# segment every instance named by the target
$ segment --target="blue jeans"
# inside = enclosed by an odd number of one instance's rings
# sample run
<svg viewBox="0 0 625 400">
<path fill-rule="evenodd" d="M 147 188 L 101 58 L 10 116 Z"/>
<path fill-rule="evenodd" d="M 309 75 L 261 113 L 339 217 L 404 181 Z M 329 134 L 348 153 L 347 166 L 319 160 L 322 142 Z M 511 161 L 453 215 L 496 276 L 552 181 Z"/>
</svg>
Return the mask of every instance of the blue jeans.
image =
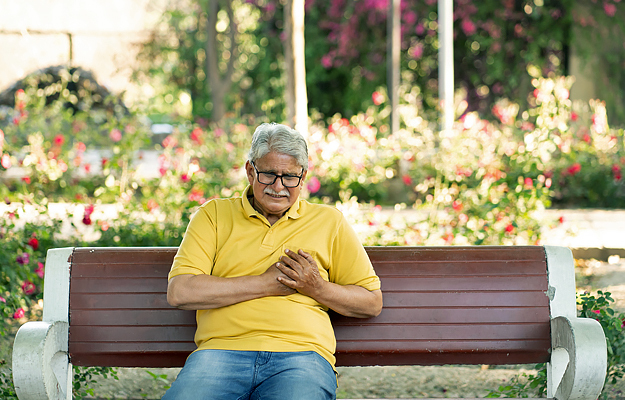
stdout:
<svg viewBox="0 0 625 400">
<path fill-rule="evenodd" d="M 308 400 L 336 400 L 337 379 L 331 364 L 316 352 L 271 352 L 212 350 L 199 350 L 189 356 L 183 368 L 162 400 Z"/>
</svg>

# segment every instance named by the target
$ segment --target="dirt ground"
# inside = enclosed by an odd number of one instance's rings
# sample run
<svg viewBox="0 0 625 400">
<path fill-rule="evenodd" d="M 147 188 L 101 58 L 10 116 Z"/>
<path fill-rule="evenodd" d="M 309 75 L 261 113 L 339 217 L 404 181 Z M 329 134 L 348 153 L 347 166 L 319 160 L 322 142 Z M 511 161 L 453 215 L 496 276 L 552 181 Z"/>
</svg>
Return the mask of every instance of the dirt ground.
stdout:
<svg viewBox="0 0 625 400">
<path fill-rule="evenodd" d="M 532 364 L 500 367 L 490 366 L 447 366 L 435 367 L 425 366 L 393 367 L 339 368 L 339 381 L 338 398 L 426 398 L 483 397 L 500 386 L 508 384 L 516 377 L 523 373 L 532 373 Z M 166 386 L 175 379 L 178 369 L 145 370 L 141 369 L 119 369 L 119 381 L 111 379 L 102 380 L 95 388 L 96 398 L 105 399 L 159 399 L 164 394 Z M 612 258 L 610 262 L 588 261 L 578 261 L 577 276 L 578 289 L 591 291 L 600 290 L 611 292 L 616 301 L 613 306 L 617 311 L 625 312 L 625 259 Z M 614 385 L 609 385 L 603 390 L 608 400 L 625 399 L 625 378 Z"/>
</svg>

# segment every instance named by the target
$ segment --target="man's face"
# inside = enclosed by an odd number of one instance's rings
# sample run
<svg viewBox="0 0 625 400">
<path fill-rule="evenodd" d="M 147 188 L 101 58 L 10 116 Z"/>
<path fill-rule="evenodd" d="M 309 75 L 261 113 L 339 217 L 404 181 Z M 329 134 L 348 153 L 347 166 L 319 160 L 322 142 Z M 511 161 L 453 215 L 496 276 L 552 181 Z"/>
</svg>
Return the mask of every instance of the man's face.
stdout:
<svg viewBox="0 0 625 400">
<path fill-rule="evenodd" d="M 266 155 L 256 160 L 253 165 L 248 161 L 246 164 L 246 170 L 249 182 L 252 187 L 254 196 L 254 208 L 262 214 L 272 223 L 276 221 L 297 201 L 307 172 L 302 173 L 303 168 L 299 165 L 294 157 L 279 153 L 271 152 Z M 267 173 L 285 176 L 284 178 L 288 185 L 290 185 L 288 181 L 294 179 L 285 177 L 287 176 L 296 177 L 303 175 L 301 180 L 296 187 L 285 187 L 280 176 L 271 184 L 265 184 L 261 182 L 270 182 L 272 177 L 261 173 Z M 258 173 L 262 175 L 260 181 Z"/>
</svg>

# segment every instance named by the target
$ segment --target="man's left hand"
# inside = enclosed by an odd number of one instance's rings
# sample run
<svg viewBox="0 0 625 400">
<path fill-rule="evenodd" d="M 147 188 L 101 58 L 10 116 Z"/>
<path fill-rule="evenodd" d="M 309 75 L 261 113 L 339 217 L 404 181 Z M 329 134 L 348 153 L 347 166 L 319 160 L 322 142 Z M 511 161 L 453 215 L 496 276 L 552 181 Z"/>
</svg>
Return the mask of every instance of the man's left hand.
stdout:
<svg viewBox="0 0 625 400">
<path fill-rule="evenodd" d="M 313 298 L 323 290 L 323 285 L 327 283 L 320 275 L 316 262 L 311 255 L 300 249 L 297 253 L 291 250 L 285 250 L 286 256 L 282 256 L 276 266 L 286 277 L 278 277 L 278 280 L 283 284 L 298 291 L 300 293 Z"/>
</svg>

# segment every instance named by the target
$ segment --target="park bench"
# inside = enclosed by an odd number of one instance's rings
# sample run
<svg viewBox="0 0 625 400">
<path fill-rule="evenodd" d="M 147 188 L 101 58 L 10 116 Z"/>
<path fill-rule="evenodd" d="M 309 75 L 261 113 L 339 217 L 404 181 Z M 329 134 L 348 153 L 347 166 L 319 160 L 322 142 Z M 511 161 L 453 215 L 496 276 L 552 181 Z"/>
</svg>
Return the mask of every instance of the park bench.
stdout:
<svg viewBox="0 0 625 400">
<path fill-rule="evenodd" d="M 603 387 L 607 363 L 606 341 L 601 326 L 595 319 L 577 318 L 574 261 L 569 248 L 548 246 L 395 247 L 366 247 L 372 262 L 381 279 L 385 306 L 380 316 L 370 319 L 357 319 L 332 315 L 337 341 L 337 366 L 548 363 L 548 397 L 556 399 L 597 399 Z M 167 275 L 176 251 L 175 247 L 134 248 L 63 248 L 49 250 L 46 263 L 43 320 L 25 323 L 16 335 L 13 354 L 13 376 L 19 399 L 71 399 L 71 366 L 152 367 L 181 367 L 189 353 L 194 350 L 195 313 L 170 307 L 166 301 Z"/>
</svg>

